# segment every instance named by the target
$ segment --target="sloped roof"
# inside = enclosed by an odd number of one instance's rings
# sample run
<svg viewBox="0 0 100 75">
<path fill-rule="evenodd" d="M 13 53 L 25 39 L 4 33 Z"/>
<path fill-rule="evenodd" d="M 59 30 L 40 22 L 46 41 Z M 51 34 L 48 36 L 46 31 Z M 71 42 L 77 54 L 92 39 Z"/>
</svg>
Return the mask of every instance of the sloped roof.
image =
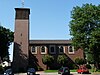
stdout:
<svg viewBox="0 0 100 75">
<path fill-rule="evenodd" d="M 71 40 L 31 40 L 30 39 L 29 44 L 71 44 Z"/>
</svg>

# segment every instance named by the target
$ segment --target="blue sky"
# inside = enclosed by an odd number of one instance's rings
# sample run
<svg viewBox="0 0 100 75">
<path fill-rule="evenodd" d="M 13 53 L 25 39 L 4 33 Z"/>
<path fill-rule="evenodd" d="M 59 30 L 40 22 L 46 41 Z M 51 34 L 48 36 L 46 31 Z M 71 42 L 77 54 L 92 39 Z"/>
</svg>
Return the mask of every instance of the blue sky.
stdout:
<svg viewBox="0 0 100 75">
<path fill-rule="evenodd" d="M 82 6 L 82 4 L 91 3 L 95 5 L 98 5 L 100 2 L 100 0 L 24 0 L 24 7 L 30 8 L 31 12 L 30 13 L 30 39 L 47 39 L 45 40 L 50 39 L 69 39 L 72 37 L 68 34 L 70 34 L 69 29 L 69 21 L 71 20 L 70 15 L 71 17 L 71 13 L 70 13 L 73 7 L 78 6 Z M 0 24 L 5 27 L 10 29 L 10 30 L 14 31 L 15 13 L 15 9 L 13 8 L 20 8 L 22 7 L 21 0 L 0 0 Z M 13 47 L 12 49 L 13 46 L 11 46 L 10 51 L 11 56 L 12 55 L 12 51 Z"/>
</svg>

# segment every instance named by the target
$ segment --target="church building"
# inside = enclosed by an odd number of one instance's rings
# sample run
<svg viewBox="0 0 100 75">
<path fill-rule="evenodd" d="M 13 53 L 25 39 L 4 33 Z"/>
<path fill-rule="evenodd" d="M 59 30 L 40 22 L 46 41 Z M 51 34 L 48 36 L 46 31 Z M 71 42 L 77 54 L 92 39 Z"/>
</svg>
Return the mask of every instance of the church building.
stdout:
<svg viewBox="0 0 100 75">
<path fill-rule="evenodd" d="M 50 67 L 55 69 L 59 67 L 59 64 L 56 63 L 57 56 L 60 55 L 64 54 L 65 55 L 70 59 L 68 60 L 74 63 L 74 59 L 77 57 L 84 58 L 83 55 L 83 50 L 81 49 L 75 50 L 71 43 L 73 42 L 70 40 L 30 40 L 29 37 L 29 30 L 30 24 L 29 26 L 30 22 L 29 20 L 30 16 L 30 9 L 28 8 L 15 8 L 16 13 L 15 16 L 15 25 L 14 40 L 14 45 L 13 60 L 12 67 L 14 71 L 14 72 L 18 72 L 18 71 L 22 70 L 26 71 L 28 67 L 33 67 L 37 69 L 35 70 L 44 70 L 46 69 L 46 65 L 43 64 L 42 59 L 43 56 L 48 54 L 53 56 L 55 60 L 54 63 L 55 64 L 51 64 L 53 65 Z"/>
</svg>

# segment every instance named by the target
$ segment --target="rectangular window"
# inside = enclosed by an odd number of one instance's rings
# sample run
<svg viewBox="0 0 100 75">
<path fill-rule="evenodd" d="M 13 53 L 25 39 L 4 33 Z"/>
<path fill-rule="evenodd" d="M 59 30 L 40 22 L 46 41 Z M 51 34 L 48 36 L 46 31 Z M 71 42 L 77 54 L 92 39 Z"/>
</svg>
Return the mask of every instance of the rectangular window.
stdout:
<svg viewBox="0 0 100 75">
<path fill-rule="evenodd" d="M 36 46 L 32 46 L 31 49 L 32 54 L 37 54 L 37 47 Z"/>
<path fill-rule="evenodd" d="M 74 54 L 74 46 L 68 46 L 68 53 L 70 54 Z"/>
<path fill-rule="evenodd" d="M 51 54 L 55 54 L 56 53 L 55 46 L 56 45 L 50 45 L 49 50 L 50 55 Z"/>
<path fill-rule="evenodd" d="M 51 47 L 51 52 L 54 52 L 54 47 Z"/>
</svg>

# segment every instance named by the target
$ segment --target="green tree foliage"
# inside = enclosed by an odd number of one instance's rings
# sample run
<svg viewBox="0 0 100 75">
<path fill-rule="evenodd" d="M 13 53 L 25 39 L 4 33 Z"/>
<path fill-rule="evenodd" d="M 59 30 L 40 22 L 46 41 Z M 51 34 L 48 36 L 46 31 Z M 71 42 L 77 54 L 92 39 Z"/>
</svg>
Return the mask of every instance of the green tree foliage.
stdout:
<svg viewBox="0 0 100 75">
<path fill-rule="evenodd" d="M 75 61 L 76 64 L 81 65 L 86 64 L 86 61 L 82 58 L 76 58 Z"/>
<path fill-rule="evenodd" d="M 84 52 L 88 54 L 89 53 L 91 53 L 93 57 L 92 56 L 93 60 L 93 62 L 94 60 L 96 65 L 97 63 L 96 67 L 98 68 L 98 63 L 100 63 L 100 60 L 97 59 L 100 59 L 100 5 L 96 6 L 97 5 L 87 4 L 83 4 L 82 7 L 77 6 L 73 8 L 72 13 L 71 11 L 71 16 L 72 20 L 70 22 L 70 26 L 69 24 L 70 28 L 70 33 L 72 37 L 73 45 L 77 48 L 81 47 L 82 49 L 83 47 Z"/>
<path fill-rule="evenodd" d="M 63 66 L 65 66 L 68 62 L 69 61 L 67 56 L 63 55 L 58 55 L 57 62 Z"/>
<path fill-rule="evenodd" d="M 90 64 L 93 64 L 94 62 L 93 58 L 93 54 L 89 53 L 87 54 L 87 58 L 88 60 L 86 61 Z"/>
<path fill-rule="evenodd" d="M 11 43 L 12 42 L 13 42 L 14 37 L 13 36 L 13 32 L 8 29 L 4 28 L 5 27 L 0 26 L 0 56 L 3 61 L 4 57 L 5 59 L 9 60 L 9 54 L 8 50 Z"/>
<path fill-rule="evenodd" d="M 86 64 L 86 68 L 91 69 L 92 68 L 90 64 Z"/>
<path fill-rule="evenodd" d="M 47 65 L 47 70 L 48 68 L 54 61 L 54 57 L 50 55 L 44 55 L 42 58 L 42 60 L 43 64 Z"/>
</svg>

